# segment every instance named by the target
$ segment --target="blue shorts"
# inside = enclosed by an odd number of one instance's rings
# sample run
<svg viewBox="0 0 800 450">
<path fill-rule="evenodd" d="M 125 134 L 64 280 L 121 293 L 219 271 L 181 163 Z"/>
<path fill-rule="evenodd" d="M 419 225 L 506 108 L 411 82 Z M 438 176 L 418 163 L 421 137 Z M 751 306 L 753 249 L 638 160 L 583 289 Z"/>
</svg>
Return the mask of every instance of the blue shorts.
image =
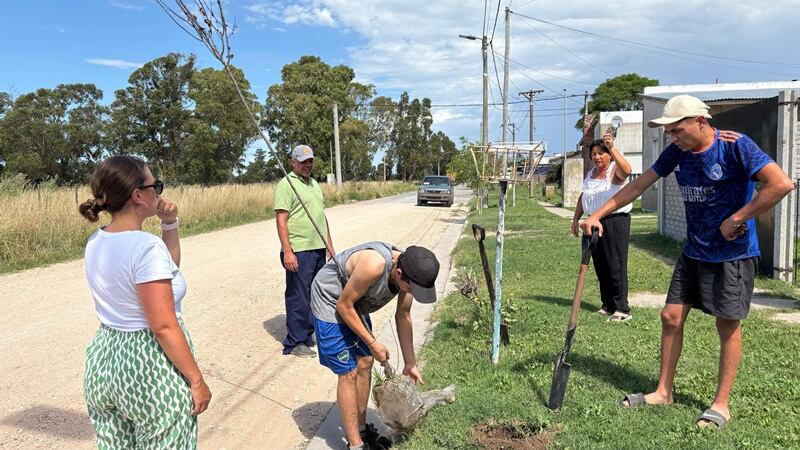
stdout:
<svg viewBox="0 0 800 450">
<path fill-rule="evenodd" d="M 337 375 L 343 375 L 356 369 L 358 357 L 372 356 L 368 346 L 345 324 L 325 322 L 315 318 L 314 322 L 319 360 L 322 365 L 329 368 Z M 370 318 L 366 314 L 365 319 L 371 332 L 372 326 Z"/>
</svg>

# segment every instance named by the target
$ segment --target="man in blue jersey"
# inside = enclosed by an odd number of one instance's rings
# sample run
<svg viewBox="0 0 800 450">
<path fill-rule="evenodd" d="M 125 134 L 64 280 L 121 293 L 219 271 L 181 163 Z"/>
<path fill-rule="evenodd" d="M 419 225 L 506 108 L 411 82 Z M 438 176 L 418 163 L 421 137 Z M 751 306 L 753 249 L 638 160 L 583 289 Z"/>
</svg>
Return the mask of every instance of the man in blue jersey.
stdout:
<svg viewBox="0 0 800 450">
<path fill-rule="evenodd" d="M 673 273 L 661 319 L 662 323 L 660 376 L 656 390 L 648 394 L 629 394 L 619 403 L 625 407 L 673 403 L 673 381 L 683 342 L 683 326 L 692 307 L 697 308 L 715 317 L 720 343 L 718 386 L 714 400 L 698 419 L 698 426 L 724 426 L 731 416 L 728 405 L 728 397 L 736 376 L 742 350 L 740 322 L 748 314 L 758 262 L 759 251 L 754 218 L 771 208 L 792 190 L 794 185 L 784 172 L 747 136 L 734 132 L 717 130 L 709 125 L 708 106 L 697 98 L 687 95 L 677 95 L 665 104 L 663 116 L 648 123 L 651 128 L 662 126 L 672 141 L 651 168 L 620 191 L 581 225 L 585 233 L 597 226 L 602 236 L 601 218 L 636 199 L 651 185 L 674 171 L 684 201 L 687 227 L 687 239 Z M 763 183 L 757 194 L 753 195 L 756 181 Z"/>
</svg>

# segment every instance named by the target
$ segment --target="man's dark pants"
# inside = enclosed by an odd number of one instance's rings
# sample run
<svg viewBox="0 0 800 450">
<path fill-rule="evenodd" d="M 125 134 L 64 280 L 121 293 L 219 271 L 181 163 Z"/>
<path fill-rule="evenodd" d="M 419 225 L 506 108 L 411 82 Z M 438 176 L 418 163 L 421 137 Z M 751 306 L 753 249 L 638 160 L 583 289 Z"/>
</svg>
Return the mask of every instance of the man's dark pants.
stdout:
<svg viewBox="0 0 800 450">
<path fill-rule="evenodd" d="M 289 354 L 295 346 L 300 344 L 313 345 L 311 336 L 314 330 L 314 323 L 310 305 L 310 287 L 315 276 L 325 263 L 326 251 L 322 249 L 297 252 L 295 254 L 299 267 L 297 272 L 286 271 L 286 283 L 285 298 L 287 335 L 283 342 L 284 347 L 283 354 Z M 283 251 L 280 255 L 281 264 L 285 267 Z"/>
</svg>

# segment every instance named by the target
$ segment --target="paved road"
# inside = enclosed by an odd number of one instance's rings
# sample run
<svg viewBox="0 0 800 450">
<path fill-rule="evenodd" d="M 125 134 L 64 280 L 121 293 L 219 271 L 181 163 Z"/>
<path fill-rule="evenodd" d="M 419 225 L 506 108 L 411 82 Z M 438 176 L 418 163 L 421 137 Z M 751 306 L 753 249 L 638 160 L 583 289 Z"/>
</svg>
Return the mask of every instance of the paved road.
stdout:
<svg viewBox="0 0 800 450">
<path fill-rule="evenodd" d="M 214 395 L 210 409 L 200 417 L 200 447 L 237 449 L 254 448 L 288 449 L 305 446 L 335 401 L 335 378 L 315 360 L 303 360 L 280 354 L 284 330 L 283 271 L 278 262 L 279 246 L 274 221 L 270 220 L 183 239 L 183 268 L 190 288 L 184 303 L 185 318 L 199 355 L 199 362 Z M 84 277 L 83 261 L 78 260 L 0 277 L 0 312 L 0 448 L 93 448 L 93 435 L 82 398 L 83 351 L 98 326 Z M 329 208 L 328 215 L 336 248 L 341 249 L 369 240 L 386 240 L 401 246 L 420 244 L 447 253 L 456 240 L 443 241 L 464 219 L 467 210 L 461 205 L 468 197 L 468 190 L 458 189 L 455 207 L 415 207 L 415 193 Z M 375 324 L 384 325 L 392 313 L 387 307 L 373 318 Z"/>
</svg>

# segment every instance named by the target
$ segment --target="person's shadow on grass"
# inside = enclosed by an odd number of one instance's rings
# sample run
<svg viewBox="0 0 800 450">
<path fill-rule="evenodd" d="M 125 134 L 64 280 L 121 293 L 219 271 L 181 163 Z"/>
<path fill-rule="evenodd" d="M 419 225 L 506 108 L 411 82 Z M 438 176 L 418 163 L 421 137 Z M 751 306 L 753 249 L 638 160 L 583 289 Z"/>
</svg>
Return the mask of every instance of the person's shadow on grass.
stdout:
<svg viewBox="0 0 800 450">
<path fill-rule="evenodd" d="M 642 392 L 647 393 L 652 391 L 657 385 L 658 380 L 650 377 L 630 368 L 621 366 L 613 361 L 574 351 L 570 351 L 566 361 L 572 366 L 572 371 L 578 371 L 605 382 L 621 390 L 624 394 L 617 399 L 608 399 L 617 403 L 625 394 Z M 556 354 L 562 352 L 560 347 L 557 352 L 549 353 L 540 353 L 513 366 L 513 371 L 526 372 L 532 363 L 548 365 L 554 367 Z M 532 377 L 527 377 L 533 390 L 541 402 L 546 405 L 548 402 L 552 375 L 544 380 L 536 380 Z M 701 410 L 706 407 L 705 403 L 691 395 L 683 393 L 673 393 L 674 402 L 694 407 Z"/>
</svg>

